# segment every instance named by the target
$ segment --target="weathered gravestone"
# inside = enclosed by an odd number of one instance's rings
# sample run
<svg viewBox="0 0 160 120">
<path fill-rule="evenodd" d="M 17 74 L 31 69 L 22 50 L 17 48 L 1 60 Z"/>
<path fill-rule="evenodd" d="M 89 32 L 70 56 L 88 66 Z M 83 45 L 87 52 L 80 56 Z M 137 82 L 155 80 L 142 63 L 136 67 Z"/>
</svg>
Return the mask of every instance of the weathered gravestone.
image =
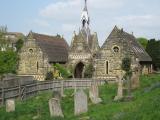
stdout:
<svg viewBox="0 0 160 120">
<path fill-rule="evenodd" d="M 60 102 L 60 100 L 56 98 L 53 98 L 49 100 L 49 108 L 51 117 L 64 117 L 61 107 Z"/>
<path fill-rule="evenodd" d="M 118 85 L 117 96 L 116 95 L 114 99 L 115 101 L 119 100 L 123 98 L 123 80 L 120 79 L 118 82 Z"/>
<path fill-rule="evenodd" d="M 140 86 L 139 79 L 140 73 L 139 75 L 139 70 L 137 70 L 136 67 L 132 73 L 131 81 L 131 85 L 132 89 L 138 88 Z"/>
<path fill-rule="evenodd" d="M 52 97 L 57 99 L 60 100 L 61 100 L 61 92 L 59 91 L 53 91 L 52 96 Z"/>
<path fill-rule="evenodd" d="M 14 112 L 15 110 L 15 101 L 12 99 L 8 99 L 10 100 L 6 100 L 6 112 Z"/>
<path fill-rule="evenodd" d="M 96 104 L 102 102 L 102 100 L 103 99 L 99 98 L 99 91 L 98 86 L 95 82 L 93 83 L 92 84 L 89 90 L 89 95 L 90 99 L 92 102 L 92 103 Z"/>
<path fill-rule="evenodd" d="M 80 115 L 78 114 L 86 113 L 88 110 L 88 105 L 87 96 L 83 90 L 82 89 L 77 91 L 76 92 L 74 96 L 74 111 L 75 115 Z"/>
</svg>

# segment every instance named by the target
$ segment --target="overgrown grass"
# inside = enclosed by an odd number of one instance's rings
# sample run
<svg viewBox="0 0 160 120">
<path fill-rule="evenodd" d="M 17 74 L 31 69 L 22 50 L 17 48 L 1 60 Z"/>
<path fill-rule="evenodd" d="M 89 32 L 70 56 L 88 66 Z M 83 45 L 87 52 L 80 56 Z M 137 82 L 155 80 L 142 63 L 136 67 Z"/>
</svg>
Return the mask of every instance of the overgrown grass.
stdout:
<svg viewBox="0 0 160 120">
<path fill-rule="evenodd" d="M 129 102 L 113 102 L 113 99 L 116 94 L 117 89 L 116 85 L 112 84 L 113 85 L 105 85 L 101 87 L 100 88 L 100 97 L 101 97 L 103 101 L 101 104 L 93 105 L 88 99 L 89 103 L 89 111 L 86 113 L 79 116 L 74 116 L 74 92 L 73 90 L 69 90 L 65 91 L 65 93 L 66 97 L 63 98 L 61 102 L 62 107 L 65 118 L 50 118 L 48 104 L 49 99 L 52 97 L 52 93 L 50 92 L 45 93 L 41 93 L 36 97 L 31 98 L 23 102 L 17 101 L 16 102 L 16 111 L 11 113 L 6 113 L 4 107 L 0 108 L 0 120 L 30 120 L 34 119 L 39 120 L 80 120 L 78 119 L 85 120 L 87 117 L 91 120 L 160 120 L 160 88 L 155 87 L 155 89 L 147 89 L 153 84 L 160 82 L 160 77 L 159 73 L 154 75 L 142 76 L 140 81 L 141 85 L 142 86 L 138 89 L 133 91 L 133 94 L 135 99 L 133 101 Z M 87 89 L 86 92 L 88 94 Z"/>
</svg>

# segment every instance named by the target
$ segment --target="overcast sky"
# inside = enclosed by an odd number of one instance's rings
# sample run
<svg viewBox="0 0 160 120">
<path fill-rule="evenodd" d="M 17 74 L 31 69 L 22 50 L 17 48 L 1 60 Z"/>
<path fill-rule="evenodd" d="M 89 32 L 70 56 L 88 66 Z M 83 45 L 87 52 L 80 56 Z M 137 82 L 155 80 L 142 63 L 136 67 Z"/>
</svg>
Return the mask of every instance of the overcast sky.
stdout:
<svg viewBox="0 0 160 120">
<path fill-rule="evenodd" d="M 59 34 L 64 36 L 64 37 L 70 45 L 70 43 L 72 36 L 74 30 L 78 32 L 78 31 L 81 26 L 80 16 L 84 5 L 84 0 L 0 0 L 0 25 L 8 25 L 8 31 L 17 32 L 21 32 L 27 35 L 30 30 L 34 32 L 53 35 Z M 89 14 L 91 21 L 90 27 L 92 32 L 97 32 L 100 44 L 102 44 L 108 36 L 116 24 L 120 28 L 122 28 L 129 33 L 133 32 L 136 37 L 140 37 L 153 38 L 160 39 L 160 0 L 88 0 L 88 8 Z"/>
</svg>

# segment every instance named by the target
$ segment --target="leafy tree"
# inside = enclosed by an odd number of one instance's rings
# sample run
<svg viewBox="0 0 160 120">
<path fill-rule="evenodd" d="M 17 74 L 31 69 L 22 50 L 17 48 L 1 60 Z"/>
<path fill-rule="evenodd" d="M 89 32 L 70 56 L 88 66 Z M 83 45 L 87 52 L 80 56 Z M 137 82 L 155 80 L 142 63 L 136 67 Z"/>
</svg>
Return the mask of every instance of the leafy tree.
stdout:
<svg viewBox="0 0 160 120">
<path fill-rule="evenodd" d="M 144 48 L 145 50 L 148 43 L 148 39 L 141 37 L 136 39 L 138 40 L 138 41 Z"/>
<path fill-rule="evenodd" d="M 88 64 L 90 65 L 87 65 L 85 69 L 84 76 L 86 78 L 92 78 L 94 70 L 94 68 L 92 64 Z"/>
<path fill-rule="evenodd" d="M 69 64 L 68 69 L 71 75 L 70 78 L 73 78 L 74 76 L 74 70 L 72 65 L 70 65 Z"/>
<path fill-rule="evenodd" d="M 5 36 L 7 32 L 7 27 L 5 26 L 0 26 L 0 49 L 3 48 L 7 48 L 8 46 L 8 41 L 6 37 Z"/>
<path fill-rule="evenodd" d="M 156 41 L 155 39 L 152 39 L 148 41 L 148 46 L 147 44 L 146 50 L 151 57 L 152 58 L 153 68 L 156 70 L 160 70 L 160 41 Z"/>
<path fill-rule="evenodd" d="M 70 78 L 68 77 L 72 76 L 69 70 L 67 69 L 63 66 L 57 63 L 55 64 L 54 65 L 55 69 L 57 69 L 60 73 L 63 78 Z"/>
<path fill-rule="evenodd" d="M 122 59 L 122 67 L 121 65 L 122 70 L 126 71 L 125 72 L 125 76 L 124 76 L 127 81 L 128 92 L 128 96 L 131 96 L 131 77 L 132 73 L 131 68 L 131 58 L 127 56 L 126 57 Z"/>
<path fill-rule="evenodd" d="M 16 53 L 13 51 L 9 50 L 7 51 L 0 51 L 0 76 L 2 77 L 4 74 L 9 73 L 16 73 L 17 63 L 18 58 Z"/>
<path fill-rule="evenodd" d="M 16 48 L 18 52 L 22 47 L 24 42 L 22 39 L 18 39 L 18 41 L 16 43 Z"/>
</svg>

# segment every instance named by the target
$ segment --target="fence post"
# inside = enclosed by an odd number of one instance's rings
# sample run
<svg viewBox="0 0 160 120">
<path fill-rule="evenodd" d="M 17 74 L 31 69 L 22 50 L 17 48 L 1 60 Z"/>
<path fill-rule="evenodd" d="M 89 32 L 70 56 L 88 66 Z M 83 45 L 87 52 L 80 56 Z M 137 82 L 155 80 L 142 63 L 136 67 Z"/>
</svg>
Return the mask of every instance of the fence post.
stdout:
<svg viewBox="0 0 160 120">
<path fill-rule="evenodd" d="M 5 98 L 4 87 L 4 81 L 2 77 L 2 104 L 3 106 L 5 102 Z"/>
<path fill-rule="evenodd" d="M 21 85 L 19 83 L 19 98 L 21 101 Z"/>
</svg>

